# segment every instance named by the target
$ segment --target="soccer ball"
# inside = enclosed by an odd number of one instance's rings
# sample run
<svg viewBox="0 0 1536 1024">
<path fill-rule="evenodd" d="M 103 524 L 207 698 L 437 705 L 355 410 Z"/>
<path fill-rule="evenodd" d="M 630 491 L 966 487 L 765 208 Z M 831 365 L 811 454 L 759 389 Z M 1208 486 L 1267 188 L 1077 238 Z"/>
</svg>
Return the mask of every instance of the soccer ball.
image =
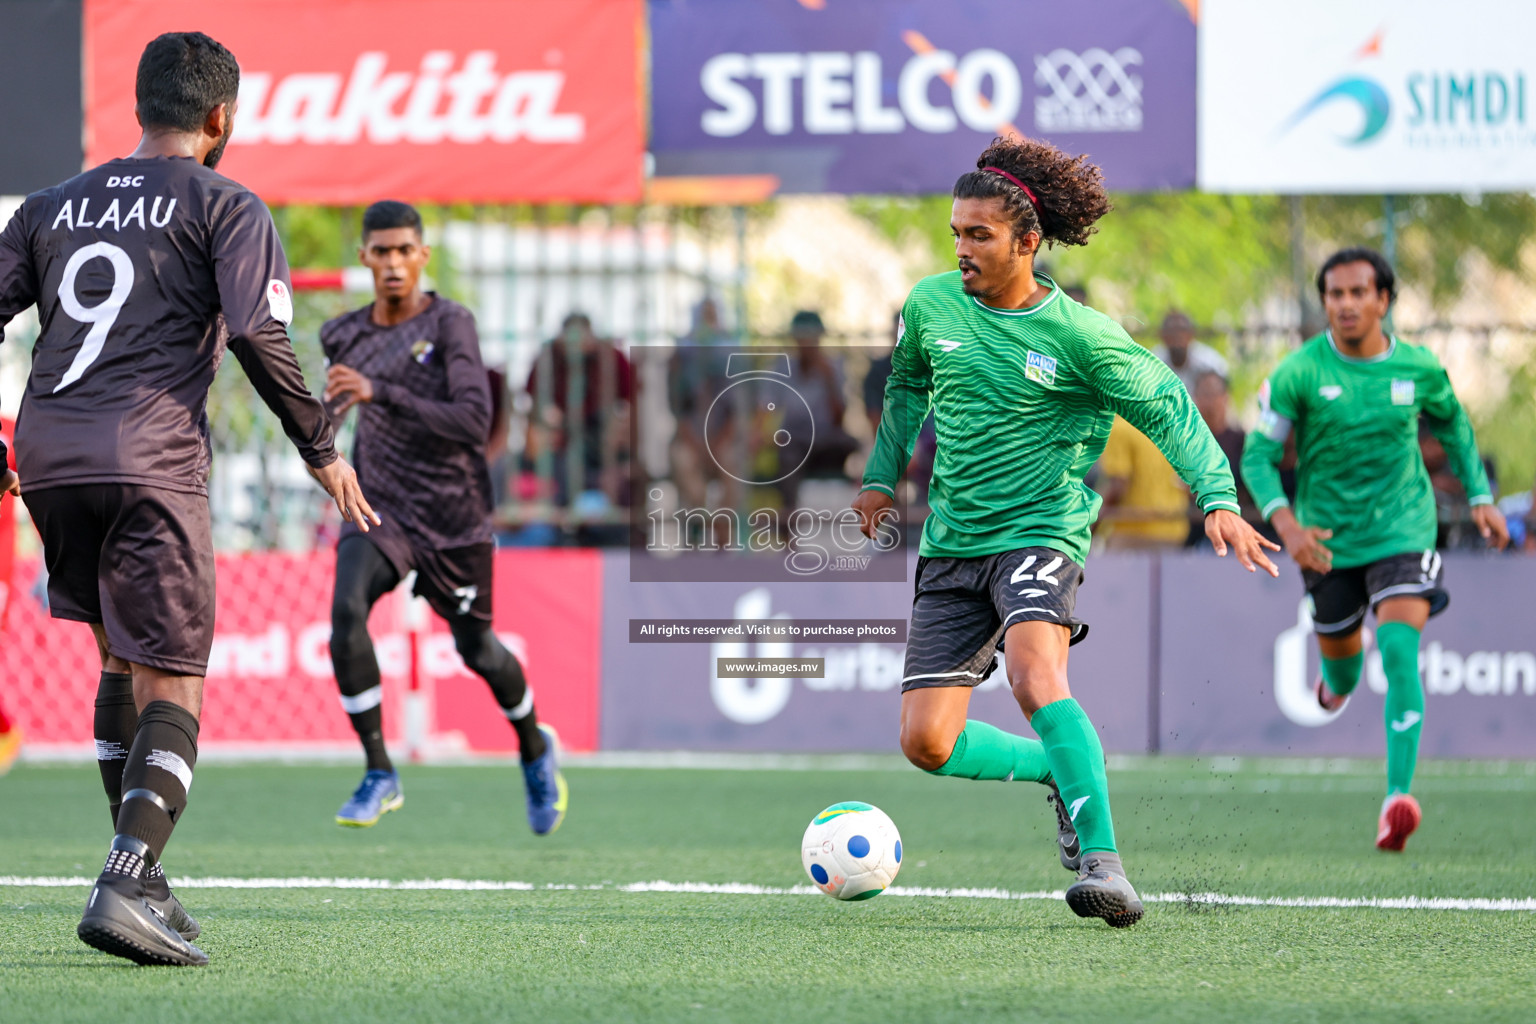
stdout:
<svg viewBox="0 0 1536 1024">
<path fill-rule="evenodd" d="M 879 895 L 895 879 L 902 857 L 902 845 L 896 826 L 884 812 L 866 802 L 849 801 L 832 805 L 816 815 L 806 830 L 802 844 L 802 863 L 812 880 L 823 893 L 841 900 L 864 900 Z"/>
</svg>

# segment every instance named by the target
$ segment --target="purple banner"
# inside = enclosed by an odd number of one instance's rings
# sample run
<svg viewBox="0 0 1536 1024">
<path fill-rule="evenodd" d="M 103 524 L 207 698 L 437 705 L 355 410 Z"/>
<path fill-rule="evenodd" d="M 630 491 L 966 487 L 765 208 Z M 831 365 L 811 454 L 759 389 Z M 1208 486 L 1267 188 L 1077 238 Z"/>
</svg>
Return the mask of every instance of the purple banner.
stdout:
<svg viewBox="0 0 1536 1024">
<path fill-rule="evenodd" d="M 717 643 L 631 643 L 631 620 L 712 619 L 807 621 L 824 619 L 905 620 L 910 616 L 913 583 L 692 583 L 632 582 L 624 554 L 604 555 L 601 747 L 620 750 L 870 751 L 897 752 L 903 645 L 838 638 L 800 642 L 741 640 Z M 1145 752 L 1149 736 L 1147 670 L 1151 653 L 1150 620 L 1146 613 L 1153 575 L 1148 557 L 1094 559 L 1079 597 L 1078 616 L 1090 624 L 1093 635 L 1072 650 L 1072 689 L 1098 727 L 1106 749 L 1117 752 Z M 823 659 L 821 678 L 717 678 L 720 660 L 772 658 Z M 974 693 L 970 715 L 1028 735 L 1027 725 L 999 669 Z"/>
<path fill-rule="evenodd" d="M 828 4 L 754 3 L 737 0 L 651 0 L 653 151 L 657 175 L 775 175 L 783 192 L 947 193 L 994 136 L 1014 131 L 1087 155 L 1103 168 L 1110 188 L 1126 190 L 1185 189 L 1195 184 L 1196 29 L 1185 7 L 1174 0 L 1089 0 L 1052 4 L 1011 0 L 839 0 Z"/>
<path fill-rule="evenodd" d="M 1250 578 L 1214 557 L 1164 556 L 1161 569 L 1160 748 L 1165 752 L 1382 757 L 1385 748 L 1384 699 L 1387 684 L 1373 640 L 1374 619 L 1366 620 L 1366 676 L 1342 713 L 1330 716 L 1317 706 L 1311 688 L 1319 672 L 1317 648 L 1297 570 L 1285 561 L 1280 580 Z M 1420 751 L 1422 757 L 1536 757 L 1536 639 L 1529 620 L 1534 566 L 1528 559 L 1445 554 L 1445 583 L 1453 604 L 1425 628 L 1420 660 L 1426 695 Z"/>
</svg>

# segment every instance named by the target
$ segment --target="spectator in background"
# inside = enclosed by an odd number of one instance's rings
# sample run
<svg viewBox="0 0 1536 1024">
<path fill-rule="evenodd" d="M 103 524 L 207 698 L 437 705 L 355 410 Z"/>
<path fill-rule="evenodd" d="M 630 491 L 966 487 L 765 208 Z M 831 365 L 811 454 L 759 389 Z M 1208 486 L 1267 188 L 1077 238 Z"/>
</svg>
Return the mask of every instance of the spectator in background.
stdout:
<svg viewBox="0 0 1536 1024">
<path fill-rule="evenodd" d="M 1190 494 L 1168 461 L 1151 440 L 1117 415 L 1099 463 L 1098 491 L 1104 500 L 1100 532 L 1109 550 L 1130 550 L 1182 546 L 1187 538 Z"/>
<path fill-rule="evenodd" d="M 1257 529 L 1265 525 L 1238 471 L 1246 436 L 1245 431 L 1230 420 L 1230 399 L 1227 381 L 1219 372 L 1207 371 L 1197 378 L 1192 395 L 1203 419 L 1217 441 L 1232 468 L 1237 488 L 1237 498 L 1243 518 Z M 1198 546 L 1207 540 L 1204 527 L 1204 513 L 1191 502 L 1188 546 Z"/>
<path fill-rule="evenodd" d="M 1197 381 L 1201 373 L 1214 372 L 1226 379 L 1228 375 L 1227 360 L 1213 348 L 1195 340 L 1195 327 L 1193 322 L 1183 311 L 1171 310 L 1165 315 L 1160 328 L 1161 343 L 1153 348 L 1153 353 L 1174 371 L 1192 395 Z"/>
<path fill-rule="evenodd" d="M 706 417 L 714 400 L 728 387 L 728 347 L 735 345 L 737 340 L 722 327 L 717 300 L 707 296 L 695 307 L 690 332 L 680 338 L 668 365 L 668 402 L 677 426 L 669 451 L 670 471 L 682 505 L 687 508 L 738 508 L 741 502 L 741 482 L 721 469 L 710 451 L 728 451 L 739 429 L 736 417 L 718 414 L 706 438 Z M 721 488 L 715 503 L 708 502 L 707 487 L 713 481 Z M 728 539 L 720 535 L 716 540 L 722 544 Z"/>
<path fill-rule="evenodd" d="M 828 356 L 822 342 L 826 332 L 821 318 L 817 312 L 801 310 L 793 316 L 789 330 L 795 347 L 789 384 L 805 401 L 785 403 L 785 407 L 769 410 L 761 432 L 763 437 L 773 437 L 783 430 L 788 436 L 788 442 L 777 446 L 779 472 L 788 474 L 777 484 L 786 514 L 797 508 L 801 480 L 814 477 L 846 479 L 845 463 L 860 443 L 842 427 L 847 405 L 843 395 L 844 377 L 839 362 Z"/>
<path fill-rule="evenodd" d="M 589 316 L 576 311 L 565 317 L 560 336 L 543 345 L 524 388 L 534 401 L 529 428 L 560 465 L 556 472 L 561 485 L 556 494 L 564 505 L 578 500 L 593 510 L 629 502 L 627 478 L 629 459 L 629 405 L 633 398 L 634 376 L 630 362 L 613 341 L 595 336 Z M 567 457 L 573 444 L 580 444 L 582 479 L 573 487 L 568 479 Z M 572 416 L 571 405 L 580 405 L 580 416 Z"/>
</svg>

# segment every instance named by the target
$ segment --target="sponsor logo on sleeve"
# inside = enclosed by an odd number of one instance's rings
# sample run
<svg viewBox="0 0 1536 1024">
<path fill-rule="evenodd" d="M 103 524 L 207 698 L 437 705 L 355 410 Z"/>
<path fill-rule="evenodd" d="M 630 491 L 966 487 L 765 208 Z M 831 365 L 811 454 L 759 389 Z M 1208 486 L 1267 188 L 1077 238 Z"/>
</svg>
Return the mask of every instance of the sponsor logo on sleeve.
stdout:
<svg viewBox="0 0 1536 1024">
<path fill-rule="evenodd" d="M 270 313 L 272 317 L 285 325 L 291 324 L 294 312 L 292 298 L 287 286 L 280 280 L 272 279 L 267 286 L 266 295 Z"/>
</svg>

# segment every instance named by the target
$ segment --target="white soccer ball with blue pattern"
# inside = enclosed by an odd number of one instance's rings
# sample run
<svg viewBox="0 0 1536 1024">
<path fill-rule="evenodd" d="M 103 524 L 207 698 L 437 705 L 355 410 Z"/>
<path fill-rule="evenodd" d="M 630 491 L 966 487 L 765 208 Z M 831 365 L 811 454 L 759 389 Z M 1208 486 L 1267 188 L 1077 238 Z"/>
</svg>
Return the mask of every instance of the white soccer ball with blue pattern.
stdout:
<svg viewBox="0 0 1536 1024">
<path fill-rule="evenodd" d="M 880 895 L 896 877 L 902 858 L 902 845 L 896 825 L 884 812 L 865 802 L 849 801 L 832 805 L 816 815 L 806 830 L 802 846 L 802 861 L 807 873 L 820 891 L 839 900 L 864 900 Z"/>
</svg>

